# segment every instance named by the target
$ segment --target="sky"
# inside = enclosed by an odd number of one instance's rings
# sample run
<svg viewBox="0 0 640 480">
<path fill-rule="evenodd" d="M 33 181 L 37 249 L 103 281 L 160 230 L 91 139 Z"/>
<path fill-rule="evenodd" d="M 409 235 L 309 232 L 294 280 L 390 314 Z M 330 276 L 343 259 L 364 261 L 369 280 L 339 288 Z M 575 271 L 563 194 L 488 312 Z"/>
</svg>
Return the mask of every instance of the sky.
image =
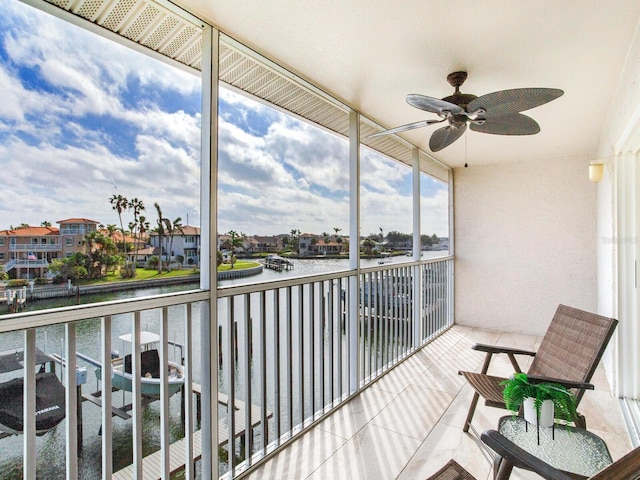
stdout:
<svg viewBox="0 0 640 480">
<path fill-rule="evenodd" d="M 181 217 L 183 224 L 200 226 L 200 77 L 91 33 L 14 0 L 0 2 L 0 155 L 3 207 L 0 211 L 0 230 L 25 223 L 33 225 L 76 217 L 88 218 L 106 225 L 120 223 L 108 200 L 113 194 L 142 200 L 146 206 L 144 214 L 154 227 L 157 216 L 153 203 L 160 204 L 164 216 L 173 219 Z M 254 236 L 287 233 L 294 229 L 310 233 L 331 232 L 336 228 L 348 235 L 348 141 L 230 90 L 221 87 L 219 119 L 218 232 L 234 230 Z M 395 231 L 411 233 L 411 168 L 363 148 L 361 159 L 361 234 Z M 425 175 L 421 176 L 423 233 L 447 236 L 448 186 Z M 124 224 L 133 219 L 132 214 L 124 214 Z"/>
</svg>

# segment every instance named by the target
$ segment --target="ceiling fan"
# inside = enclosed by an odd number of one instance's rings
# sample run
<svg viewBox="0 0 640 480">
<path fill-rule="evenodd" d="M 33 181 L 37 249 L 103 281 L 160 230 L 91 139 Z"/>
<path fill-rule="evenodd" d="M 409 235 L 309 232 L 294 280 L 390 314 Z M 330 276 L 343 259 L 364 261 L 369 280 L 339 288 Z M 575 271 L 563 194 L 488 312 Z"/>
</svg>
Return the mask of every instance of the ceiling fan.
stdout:
<svg viewBox="0 0 640 480">
<path fill-rule="evenodd" d="M 456 89 L 453 95 L 440 99 L 417 94 L 407 94 L 406 101 L 412 106 L 438 115 L 440 120 L 424 120 L 404 125 L 367 136 L 370 138 L 397 133 L 447 121 L 448 125 L 437 129 L 430 138 L 429 147 L 434 152 L 440 151 L 462 136 L 469 124 L 470 129 L 477 132 L 501 135 L 531 135 L 540 132 L 540 127 L 535 120 L 518 112 L 533 108 L 551 101 L 563 95 L 563 91 L 559 89 L 541 88 L 524 88 L 498 91 L 478 97 L 474 95 L 460 93 L 460 87 L 467 78 L 467 72 L 455 72 L 447 75 L 447 82 Z"/>
</svg>

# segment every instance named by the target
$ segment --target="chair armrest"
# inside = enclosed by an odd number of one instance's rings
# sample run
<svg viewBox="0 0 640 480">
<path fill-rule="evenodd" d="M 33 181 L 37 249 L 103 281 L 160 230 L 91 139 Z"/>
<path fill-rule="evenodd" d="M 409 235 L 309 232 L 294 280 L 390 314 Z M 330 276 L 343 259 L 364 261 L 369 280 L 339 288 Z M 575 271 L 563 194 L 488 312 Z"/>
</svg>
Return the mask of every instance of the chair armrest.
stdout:
<svg viewBox="0 0 640 480">
<path fill-rule="evenodd" d="M 474 350 L 486 352 L 485 361 L 480 373 L 485 374 L 487 373 L 491 359 L 494 353 L 506 354 L 508 357 L 513 367 L 516 372 L 522 372 L 515 355 L 524 355 L 535 356 L 535 352 L 515 348 L 498 346 L 477 343 L 471 346 Z"/>
<path fill-rule="evenodd" d="M 589 383 L 584 382 L 580 382 L 563 379 L 531 375 L 527 375 L 528 380 L 532 383 L 541 383 L 545 382 L 552 383 L 556 383 L 570 389 L 574 388 L 582 390 L 594 390 L 594 385 Z"/>
<path fill-rule="evenodd" d="M 534 356 L 536 355 L 536 352 L 509 347 L 490 345 L 478 343 L 472 345 L 472 349 L 489 353 L 499 353 L 512 354 Z"/>
<path fill-rule="evenodd" d="M 555 468 L 519 447 L 495 430 L 487 430 L 481 434 L 481 440 L 499 455 L 510 462 L 515 466 L 522 466 L 531 470 L 547 480 L 572 480 L 572 478 L 560 470 Z"/>
</svg>

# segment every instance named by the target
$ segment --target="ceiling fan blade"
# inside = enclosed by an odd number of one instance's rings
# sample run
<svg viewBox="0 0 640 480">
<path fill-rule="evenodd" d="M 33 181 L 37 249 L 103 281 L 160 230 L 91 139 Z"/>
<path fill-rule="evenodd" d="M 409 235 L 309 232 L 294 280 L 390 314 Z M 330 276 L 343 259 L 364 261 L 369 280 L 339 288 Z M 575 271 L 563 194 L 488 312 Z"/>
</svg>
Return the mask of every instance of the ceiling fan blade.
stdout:
<svg viewBox="0 0 640 480">
<path fill-rule="evenodd" d="M 433 133 L 429 141 L 429 148 L 434 152 L 440 151 L 451 144 L 463 135 L 466 130 L 466 124 L 464 124 L 459 127 L 449 126 L 440 128 Z"/>
<path fill-rule="evenodd" d="M 441 120 L 425 120 L 412 123 L 397 127 L 367 136 L 366 138 L 372 138 L 401 132 L 419 128 L 427 126 L 436 123 L 441 123 L 447 119 L 443 119 Z"/>
<path fill-rule="evenodd" d="M 470 123 L 470 129 L 477 132 L 500 135 L 531 135 L 540 132 L 540 127 L 534 119 L 525 115 L 516 113 L 516 114 L 488 119 L 482 124 Z"/>
<path fill-rule="evenodd" d="M 489 118 L 507 116 L 539 106 L 562 96 L 564 93 L 561 89 L 538 88 L 524 88 L 520 89 L 505 90 L 491 93 L 478 97 L 467 104 L 467 111 L 470 113 L 480 110 L 484 110 L 484 114 L 479 115 L 484 118 Z"/>
<path fill-rule="evenodd" d="M 462 108 L 452 103 L 439 99 L 417 94 L 409 94 L 406 98 L 407 103 L 416 108 L 443 116 L 446 115 L 446 112 L 450 112 L 453 114 L 460 114 L 464 112 Z"/>
</svg>

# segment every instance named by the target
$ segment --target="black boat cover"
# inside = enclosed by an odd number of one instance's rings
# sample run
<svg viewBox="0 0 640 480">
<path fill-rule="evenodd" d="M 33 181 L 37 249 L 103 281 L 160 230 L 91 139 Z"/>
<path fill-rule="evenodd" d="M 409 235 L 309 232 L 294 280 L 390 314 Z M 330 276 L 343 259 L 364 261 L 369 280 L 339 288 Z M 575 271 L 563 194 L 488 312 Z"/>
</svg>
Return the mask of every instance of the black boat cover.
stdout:
<svg viewBox="0 0 640 480">
<path fill-rule="evenodd" d="M 65 389 L 54 372 L 41 372 L 36 374 L 36 431 L 42 434 L 59 424 L 65 418 Z M 23 432 L 23 399 L 24 379 L 20 377 L 0 384 L 0 429 L 18 432 Z"/>
</svg>

